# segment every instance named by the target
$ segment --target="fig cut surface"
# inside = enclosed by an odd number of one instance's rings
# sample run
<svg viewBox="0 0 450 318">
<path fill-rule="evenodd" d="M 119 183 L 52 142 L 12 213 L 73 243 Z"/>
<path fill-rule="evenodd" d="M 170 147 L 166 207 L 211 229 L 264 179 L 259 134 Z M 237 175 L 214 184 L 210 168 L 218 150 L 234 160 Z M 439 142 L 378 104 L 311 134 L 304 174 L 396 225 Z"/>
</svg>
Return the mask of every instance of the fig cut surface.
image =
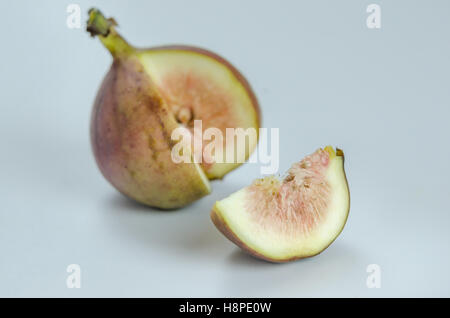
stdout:
<svg viewBox="0 0 450 318">
<path fill-rule="evenodd" d="M 244 188 L 224 199 L 215 203 L 211 213 L 211 219 L 218 229 L 229 239 L 244 250 L 254 256 L 272 262 L 284 262 L 317 255 L 329 246 L 337 237 L 343 229 L 348 216 L 350 205 L 350 195 L 344 168 L 344 154 L 342 150 L 327 146 L 306 157 L 298 163 L 293 164 L 284 179 L 280 180 L 272 176 L 256 180 L 249 186 Z"/>
</svg>

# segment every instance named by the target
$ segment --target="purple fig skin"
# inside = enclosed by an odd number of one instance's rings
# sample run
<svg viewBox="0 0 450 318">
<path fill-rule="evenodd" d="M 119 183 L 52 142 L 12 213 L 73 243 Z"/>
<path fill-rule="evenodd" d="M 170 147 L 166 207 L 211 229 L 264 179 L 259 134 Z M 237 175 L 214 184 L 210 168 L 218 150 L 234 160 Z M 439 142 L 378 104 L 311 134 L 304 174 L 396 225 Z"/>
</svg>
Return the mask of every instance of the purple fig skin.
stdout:
<svg viewBox="0 0 450 318">
<path fill-rule="evenodd" d="M 94 156 L 103 175 L 116 189 L 125 195 L 141 203 L 165 209 L 179 208 L 209 193 L 209 186 L 203 182 L 195 165 L 190 163 L 173 163 L 171 156 L 171 149 L 175 143 L 171 138 L 171 131 L 179 126 L 173 115 L 169 113 L 168 109 L 140 62 L 134 55 L 115 57 L 110 70 L 105 78 L 96 98 L 91 119 L 91 140 Z"/>
</svg>

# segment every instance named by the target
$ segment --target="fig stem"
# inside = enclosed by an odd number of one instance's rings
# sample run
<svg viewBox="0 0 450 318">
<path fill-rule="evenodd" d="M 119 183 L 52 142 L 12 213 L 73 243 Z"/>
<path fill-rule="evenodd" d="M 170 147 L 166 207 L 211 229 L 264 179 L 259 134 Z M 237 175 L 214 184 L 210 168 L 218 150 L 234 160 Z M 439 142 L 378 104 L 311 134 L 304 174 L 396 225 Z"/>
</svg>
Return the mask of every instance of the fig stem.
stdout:
<svg viewBox="0 0 450 318">
<path fill-rule="evenodd" d="M 98 36 L 103 45 L 109 50 L 113 57 L 125 56 L 128 55 L 134 51 L 134 48 L 114 29 L 117 25 L 116 21 L 112 18 L 105 18 L 101 11 L 95 8 L 91 8 L 88 13 L 89 17 L 87 24 L 86 30 L 90 33 L 92 37 Z"/>
</svg>

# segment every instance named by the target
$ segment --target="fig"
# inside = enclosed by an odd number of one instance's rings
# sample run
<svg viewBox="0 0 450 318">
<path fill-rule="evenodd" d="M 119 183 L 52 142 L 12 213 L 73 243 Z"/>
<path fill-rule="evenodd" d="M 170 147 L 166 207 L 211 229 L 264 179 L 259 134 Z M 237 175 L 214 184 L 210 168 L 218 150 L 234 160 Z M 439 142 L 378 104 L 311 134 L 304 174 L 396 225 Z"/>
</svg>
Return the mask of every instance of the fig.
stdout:
<svg viewBox="0 0 450 318">
<path fill-rule="evenodd" d="M 216 128 L 225 134 L 226 128 L 253 128 L 258 131 L 260 119 L 258 102 L 248 82 L 238 70 L 223 58 L 207 50 L 189 46 L 166 46 L 143 49 L 132 47 L 116 30 L 117 24 L 114 19 L 106 19 L 98 9 L 90 9 L 87 30 L 93 37 L 97 36 L 113 57 L 112 65 L 99 90 L 94 105 L 91 120 L 91 142 L 95 158 L 103 175 L 117 190 L 140 203 L 164 209 L 171 209 L 181 207 L 210 193 L 211 189 L 209 180 L 221 178 L 242 163 L 213 161 L 174 162 L 171 154 L 176 142 L 172 137 L 173 130 L 182 127 L 194 136 L 194 123 L 200 120 L 203 129 Z M 257 136 L 248 142 L 245 152 L 245 161 L 256 147 L 258 140 Z M 194 158 L 195 152 L 193 147 L 182 154 Z M 222 152 L 230 151 L 225 144 Z"/>
<path fill-rule="evenodd" d="M 216 202 L 211 212 L 211 218 L 216 227 L 229 239 L 245 251 L 256 257 L 273 262 L 284 262 L 316 255 L 326 249 L 337 237 L 343 229 L 349 213 L 350 201 L 349 191 L 344 168 L 344 152 L 339 149 L 334 150 L 330 145 L 323 149 L 319 149 L 299 162 L 292 165 L 284 179 L 280 180 L 273 176 L 258 179 L 248 186 L 220 201 Z"/>
</svg>

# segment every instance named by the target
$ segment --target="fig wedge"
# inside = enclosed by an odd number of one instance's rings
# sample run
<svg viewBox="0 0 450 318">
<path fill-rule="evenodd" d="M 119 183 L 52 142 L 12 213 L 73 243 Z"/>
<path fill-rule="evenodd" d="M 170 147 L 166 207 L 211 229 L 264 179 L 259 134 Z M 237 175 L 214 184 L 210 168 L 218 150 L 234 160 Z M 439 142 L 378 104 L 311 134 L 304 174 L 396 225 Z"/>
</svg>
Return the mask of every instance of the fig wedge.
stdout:
<svg viewBox="0 0 450 318">
<path fill-rule="evenodd" d="M 306 157 L 289 169 L 288 174 L 282 181 L 272 176 L 256 180 L 249 186 L 220 201 L 216 202 L 211 212 L 211 218 L 216 227 L 229 239 L 244 250 L 254 256 L 272 262 L 284 262 L 317 255 L 329 246 L 337 237 L 343 229 L 348 216 L 350 204 L 350 196 L 344 168 L 344 152 L 339 149 L 334 150 L 330 145 Z"/>
</svg>

